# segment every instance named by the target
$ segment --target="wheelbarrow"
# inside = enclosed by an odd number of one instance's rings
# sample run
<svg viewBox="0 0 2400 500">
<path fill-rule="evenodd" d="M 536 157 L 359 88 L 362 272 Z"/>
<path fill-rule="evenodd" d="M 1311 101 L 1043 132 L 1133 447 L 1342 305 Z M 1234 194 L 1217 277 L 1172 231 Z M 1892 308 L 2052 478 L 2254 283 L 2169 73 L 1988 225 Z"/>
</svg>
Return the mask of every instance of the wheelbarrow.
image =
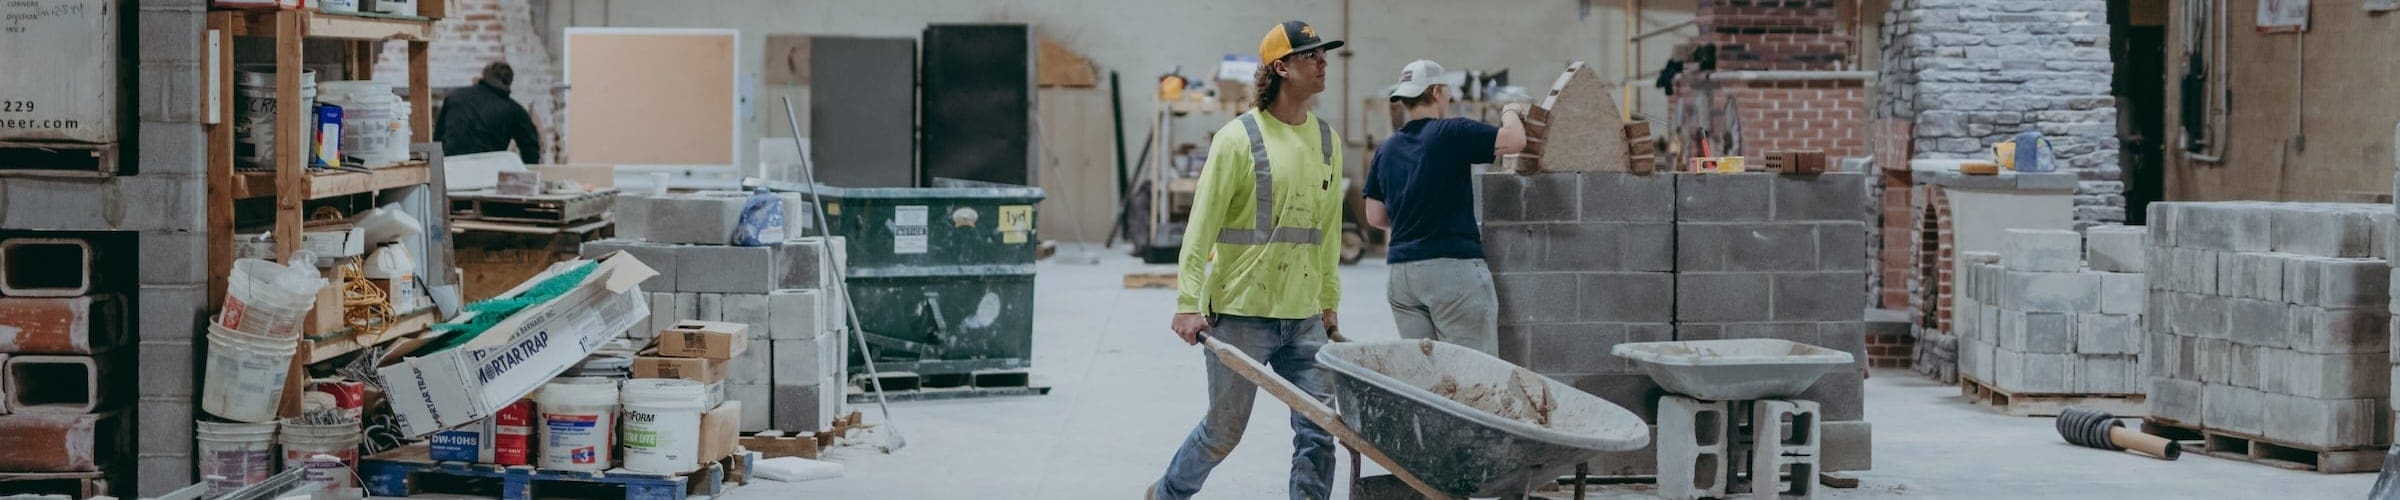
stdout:
<svg viewBox="0 0 2400 500">
<path fill-rule="evenodd" d="M 1333 390 L 1341 412 L 1309 396 L 1234 347 L 1204 336 L 1205 345 L 1225 364 L 1330 433 L 1359 456 L 1372 460 L 1426 498 L 1522 497 L 1538 484 L 1552 482 L 1605 452 L 1637 450 L 1648 444 L 1648 427 L 1636 414 L 1605 400 L 1481 352 L 1451 344 L 1427 340 L 1336 343 L 1322 347 L 1316 359 L 1337 375 Z"/>
</svg>

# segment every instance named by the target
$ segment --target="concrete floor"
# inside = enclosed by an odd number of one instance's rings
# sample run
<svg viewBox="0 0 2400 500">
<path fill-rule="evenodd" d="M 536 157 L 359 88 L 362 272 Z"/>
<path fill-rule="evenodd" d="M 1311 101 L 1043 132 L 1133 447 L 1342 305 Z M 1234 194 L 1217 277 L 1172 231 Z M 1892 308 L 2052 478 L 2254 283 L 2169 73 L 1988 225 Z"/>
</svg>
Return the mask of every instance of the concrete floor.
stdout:
<svg viewBox="0 0 2400 500">
<path fill-rule="evenodd" d="M 1166 266 L 1147 266 L 1113 251 L 1068 249 L 1038 266 L 1035 380 L 1056 388 L 1047 396 L 895 404 L 891 409 L 909 445 L 888 456 L 871 447 L 881 436 L 832 451 L 831 459 L 848 465 L 846 478 L 802 483 L 756 482 L 727 494 L 734 499 L 823 498 L 926 498 L 1137 499 L 1204 411 L 1201 350 L 1181 344 L 1166 328 L 1175 296 L 1171 290 L 1123 290 L 1120 279 L 1125 272 L 1171 270 Z M 2320 475 L 2190 454 L 2175 463 L 2063 444 L 2047 419 L 2002 416 L 1965 405 L 1956 388 L 1901 371 L 1878 371 L 1868 381 L 1867 418 L 1875 423 L 1874 471 L 1859 473 L 1861 488 L 1825 491 L 1830 498 L 2359 498 L 2373 485 L 2374 474 Z M 1214 474 L 1201 498 L 1284 498 L 1291 436 L 1284 407 L 1262 395 L 1245 442 Z M 1391 316 L 1382 299 L 1388 269 L 1378 260 L 1344 269 L 1343 331 L 1354 339 L 1394 338 Z M 1644 498 L 1644 486 L 1612 488 L 1601 497 Z M 1097 255 L 1101 263 L 1088 265 L 1062 263 Z M 857 407 L 872 420 L 881 420 L 871 404 Z"/>
</svg>

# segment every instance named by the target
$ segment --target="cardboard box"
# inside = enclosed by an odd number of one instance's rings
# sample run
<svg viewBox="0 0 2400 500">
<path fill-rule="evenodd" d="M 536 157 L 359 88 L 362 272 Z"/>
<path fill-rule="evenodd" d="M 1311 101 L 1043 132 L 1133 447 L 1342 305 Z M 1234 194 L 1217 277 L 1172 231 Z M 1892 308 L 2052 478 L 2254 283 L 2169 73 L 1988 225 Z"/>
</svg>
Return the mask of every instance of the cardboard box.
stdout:
<svg viewBox="0 0 2400 500">
<path fill-rule="evenodd" d="M 734 359 L 747 350 L 749 325 L 738 323 L 691 320 L 685 320 L 660 331 L 655 348 L 660 355 L 671 357 L 704 358 L 723 361 Z"/>
<path fill-rule="evenodd" d="M 479 420 L 526 396 L 587 356 L 600 346 L 648 316 L 647 296 L 637 285 L 657 273 L 626 253 L 603 255 L 594 271 L 565 293 L 515 313 L 464 345 L 428 352 L 419 351 L 448 335 L 433 335 L 412 339 L 394 349 L 377 371 L 385 384 L 401 435 L 412 438 Z M 564 261 L 502 296 L 513 298 L 543 280 L 590 261 Z M 472 320 L 472 312 L 454 321 Z"/>
<path fill-rule="evenodd" d="M 742 402 L 737 400 L 723 402 L 702 415 L 700 429 L 701 436 L 698 456 L 701 464 L 705 464 L 731 456 L 738 450 L 739 430 Z"/>
<path fill-rule="evenodd" d="M 660 355 L 656 347 L 644 351 L 634 359 L 632 370 L 632 378 L 650 378 L 683 379 L 707 383 L 716 383 L 725 380 L 729 373 L 730 361 L 701 358 L 668 357 Z"/>
</svg>

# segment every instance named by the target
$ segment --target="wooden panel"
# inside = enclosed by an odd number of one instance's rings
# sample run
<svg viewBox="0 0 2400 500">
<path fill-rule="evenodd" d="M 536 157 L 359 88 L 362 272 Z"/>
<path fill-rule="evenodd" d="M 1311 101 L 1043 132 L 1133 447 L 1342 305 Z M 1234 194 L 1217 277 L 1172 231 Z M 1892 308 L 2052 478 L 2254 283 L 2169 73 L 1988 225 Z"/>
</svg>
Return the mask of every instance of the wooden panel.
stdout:
<svg viewBox="0 0 2400 500">
<path fill-rule="evenodd" d="M 2189 27 L 2180 22 L 2167 22 L 2168 69 L 2164 115 L 2167 145 L 2166 200 L 2257 200 L 2312 201 L 2357 200 L 2392 193 L 2394 169 L 2394 116 L 2400 116 L 2400 87 L 2388 83 L 2400 80 L 2400 65 L 2388 64 L 2380 52 L 2400 45 L 2400 16 L 2367 15 L 2355 8 L 2320 1 L 2303 49 L 2300 35 L 2263 35 L 2252 31 L 2258 0 L 2242 0 L 2226 5 L 2231 33 L 2227 39 L 2232 76 L 2232 116 L 2221 124 L 2223 163 L 2192 162 L 2174 141 L 2179 134 L 2183 41 Z M 2173 2 L 2170 19 L 2182 19 L 2192 2 Z"/>
<path fill-rule="evenodd" d="M 206 204 L 206 234 L 218 236 L 208 238 L 207 299 L 205 310 L 216 311 L 225 293 L 233 259 L 232 238 L 222 237 L 234 233 L 233 175 L 234 85 L 229 81 L 215 88 L 220 106 L 214 124 L 207 125 Z M 233 13 L 220 11 L 208 13 L 208 28 L 217 32 L 214 59 L 215 67 L 208 69 L 230 78 L 234 61 L 232 28 L 241 23 Z"/>
<path fill-rule="evenodd" d="M 1041 239 L 1099 243 L 1108 235 L 1119 205 L 1115 175 L 1115 154 L 1109 97 L 1105 89 L 1044 88 L 1038 91 L 1038 113 L 1045 128 L 1039 139 L 1038 185 L 1045 190 L 1046 196 L 1038 213 L 1037 227 Z"/>
<path fill-rule="evenodd" d="M 771 85 L 808 85 L 810 76 L 809 69 L 812 37 L 807 35 L 766 35 L 763 53 L 762 70 L 764 82 Z"/>
<path fill-rule="evenodd" d="M 1098 74 L 1093 63 L 1064 44 L 1045 36 L 1037 36 L 1039 44 L 1039 51 L 1036 58 L 1038 84 L 1042 87 L 1067 87 L 1086 88 L 1095 87 L 1098 81 Z"/>
<path fill-rule="evenodd" d="M 735 58 L 738 33 L 732 30 L 572 29 L 566 30 L 566 79 L 571 88 L 567 98 L 568 122 L 564 131 L 567 157 L 577 162 L 629 165 L 731 166 L 735 160 L 734 144 L 738 142 L 735 109 Z"/>
</svg>

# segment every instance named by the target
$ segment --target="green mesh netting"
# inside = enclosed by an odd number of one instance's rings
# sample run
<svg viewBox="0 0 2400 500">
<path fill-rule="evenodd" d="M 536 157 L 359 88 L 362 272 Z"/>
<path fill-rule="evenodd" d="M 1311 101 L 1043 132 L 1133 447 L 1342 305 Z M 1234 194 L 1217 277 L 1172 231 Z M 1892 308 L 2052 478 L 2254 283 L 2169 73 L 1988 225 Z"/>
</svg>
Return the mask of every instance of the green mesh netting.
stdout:
<svg viewBox="0 0 2400 500">
<path fill-rule="evenodd" d="M 418 352 L 425 353 L 436 352 L 468 343 L 504 320 L 529 307 L 550 301 L 572 289 L 597 269 L 597 261 L 582 264 L 568 271 L 546 279 L 513 298 L 497 298 L 480 301 L 467 305 L 462 311 L 476 314 L 464 323 L 442 323 L 431 326 L 431 330 L 453 332 Z"/>
</svg>

